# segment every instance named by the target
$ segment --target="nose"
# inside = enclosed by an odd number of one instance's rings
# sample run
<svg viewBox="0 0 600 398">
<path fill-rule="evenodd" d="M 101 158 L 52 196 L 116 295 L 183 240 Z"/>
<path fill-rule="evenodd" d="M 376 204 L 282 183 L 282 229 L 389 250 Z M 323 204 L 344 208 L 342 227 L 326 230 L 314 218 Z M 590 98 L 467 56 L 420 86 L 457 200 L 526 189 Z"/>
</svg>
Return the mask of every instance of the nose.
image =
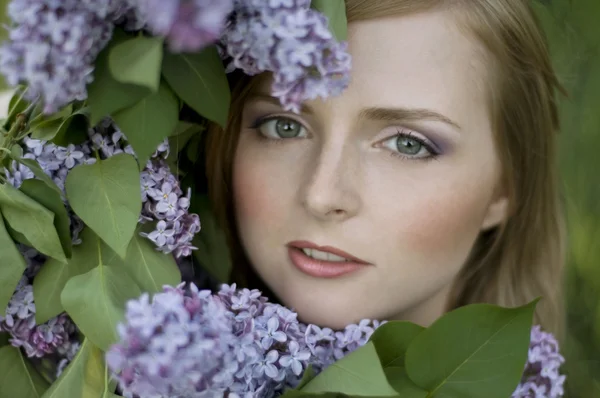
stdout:
<svg viewBox="0 0 600 398">
<path fill-rule="evenodd" d="M 314 217 L 322 221 L 332 222 L 338 222 L 354 217 L 359 211 L 362 206 L 360 176 L 360 160 L 356 153 L 353 153 L 352 148 L 331 145 L 327 147 L 322 146 L 316 157 L 307 162 L 307 169 L 305 182 L 300 190 L 301 201 L 305 209 Z"/>
</svg>

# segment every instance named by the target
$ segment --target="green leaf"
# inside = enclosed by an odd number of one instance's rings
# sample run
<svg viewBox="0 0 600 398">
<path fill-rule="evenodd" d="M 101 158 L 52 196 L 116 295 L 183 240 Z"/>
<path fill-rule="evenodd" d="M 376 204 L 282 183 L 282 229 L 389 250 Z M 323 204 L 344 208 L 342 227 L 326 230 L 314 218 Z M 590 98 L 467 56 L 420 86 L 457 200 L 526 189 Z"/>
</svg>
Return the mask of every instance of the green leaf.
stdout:
<svg viewBox="0 0 600 398">
<path fill-rule="evenodd" d="M 410 344 L 416 336 L 422 332 L 424 328 L 411 322 L 401 321 L 390 321 L 376 329 L 370 339 L 374 344 L 381 363 L 384 368 L 391 367 L 403 367 L 405 354 Z"/>
<path fill-rule="evenodd" d="M 142 205 L 140 190 L 140 175 L 137 164 L 133 156 L 126 154 L 120 154 L 107 159 L 98 161 L 94 164 L 77 166 L 71 170 L 67 177 L 65 186 L 69 202 L 73 210 L 84 222 L 88 226 L 118 254 L 124 259 L 128 245 L 135 231 Z"/>
<path fill-rule="evenodd" d="M 420 388 L 413 383 L 408 376 L 404 367 L 389 367 L 384 369 L 387 379 L 390 384 L 398 393 L 399 397 L 406 398 L 425 398 L 428 396 L 428 392 Z"/>
<path fill-rule="evenodd" d="M 27 240 L 40 252 L 60 261 L 66 262 L 66 258 L 56 229 L 54 226 L 54 214 L 43 206 L 20 191 L 8 184 L 0 185 L 0 208 L 7 223 L 15 230 L 24 235 Z"/>
<path fill-rule="evenodd" d="M 329 28 L 332 32 L 338 41 L 345 41 L 347 38 L 347 22 L 345 0 L 311 0 L 311 7 L 325 15 L 328 19 Z"/>
<path fill-rule="evenodd" d="M 50 120 L 48 121 L 39 123 L 36 125 L 31 127 L 31 138 L 35 139 L 47 141 L 52 140 L 57 134 L 64 122 L 64 120 Z"/>
<path fill-rule="evenodd" d="M 61 294 L 64 287 L 69 280 L 73 277 L 88 272 L 98 265 L 98 246 L 100 243 L 102 259 L 108 264 L 119 265 L 114 260 L 119 257 L 103 243 L 99 238 L 91 229 L 86 227 L 80 234 L 81 244 L 74 246 L 71 259 L 67 263 L 63 263 L 50 259 L 41 267 L 39 272 L 33 280 L 33 292 L 36 305 L 36 323 L 41 324 L 65 311 L 61 302 Z"/>
<path fill-rule="evenodd" d="M 313 368 L 311 364 L 309 364 L 305 370 L 300 381 L 296 387 L 297 390 L 300 390 L 316 377 L 316 373 Z"/>
<path fill-rule="evenodd" d="M 22 182 L 20 189 L 25 194 L 45 207 L 54 214 L 54 225 L 58 234 L 62 247 L 67 258 L 71 258 L 72 252 L 72 241 L 70 229 L 70 219 L 60 195 L 41 180 L 33 179 L 29 179 Z"/>
<path fill-rule="evenodd" d="M 201 134 L 197 134 L 191 138 L 187 145 L 186 151 L 186 155 L 187 157 L 190 161 L 195 163 L 198 159 L 200 155 L 200 148 L 202 140 L 202 136 Z"/>
<path fill-rule="evenodd" d="M 405 361 L 407 374 L 416 385 L 431 392 L 430 396 L 508 398 L 518 385 L 527 358 L 533 314 L 538 299 L 529 304 L 518 308 L 504 308 L 487 304 L 476 304 L 462 307 L 444 315 L 414 339 L 407 351 Z"/>
<path fill-rule="evenodd" d="M 21 146 L 17 144 L 16 144 L 12 146 L 11 151 L 11 157 L 14 158 L 21 158 L 23 155 L 23 150 Z"/>
<path fill-rule="evenodd" d="M 155 151 L 159 144 L 169 137 L 177 125 L 179 116 L 179 107 L 177 98 L 169 87 L 165 84 L 161 84 L 157 92 L 149 95 L 131 107 L 121 110 L 113 115 L 113 119 L 127 138 L 137 156 L 139 165 L 142 169 L 146 166 L 146 162 Z"/>
<path fill-rule="evenodd" d="M 224 67 L 215 46 L 210 46 L 198 53 L 182 54 L 165 53 L 162 70 L 164 77 L 175 92 L 185 103 L 202 116 L 223 126 L 226 124 L 229 111 L 230 91 Z"/>
<path fill-rule="evenodd" d="M 44 172 L 39 164 L 36 160 L 27 158 L 17 157 L 11 155 L 12 159 L 20 163 L 29 168 L 35 176 L 46 184 L 50 188 L 60 195 L 62 198 L 63 193 L 53 180 Z"/>
<path fill-rule="evenodd" d="M 33 129 L 41 125 L 46 125 L 51 122 L 61 122 L 72 114 L 73 110 L 73 104 L 68 104 L 58 111 L 54 113 L 49 115 L 42 113 L 33 118 L 30 122 L 30 127 Z"/>
<path fill-rule="evenodd" d="M 29 247 L 33 247 L 33 246 L 27 239 L 24 235 L 20 233 L 13 229 L 10 225 L 5 223 L 4 225 L 10 236 L 15 242 L 16 243 L 20 243 L 25 245 Z"/>
<path fill-rule="evenodd" d="M 0 347 L 0 397 L 41 398 L 48 387 L 48 384 L 23 355 L 19 349 L 11 346 Z"/>
<path fill-rule="evenodd" d="M 302 388 L 301 392 L 310 392 L 314 393 L 327 392 L 335 392 L 347 394 L 354 396 L 397 396 L 396 392 L 389 384 L 378 357 L 373 343 L 370 342 L 331 365 L 318 375 Z"/>
<path fill-rule="evenodd" d="M 205 127 L 201 125 L 179 121 L 169 140 L 170 146 L 173 150 L 171 151 L 177 153 L 183 149 L 191 139 L 195 137 L 202 136 L 205 129 Z"/>
<path fill-rule="evenodd" d="M 122 83 L 129 83 L 138 86 L 146 87 L 154 92 L 158 90 L 160 82 L 164 38 L 158 37 L 136 36 L 136 37 L 125 40 L 117 44 L 110 50 L 109 57 L 109 68 L 114 79 Z"/>
<path fill-rule="evenodd" d="M 26 262 L 9 235 L 4 223 L 3 217 L 0 214 L 0 264 L 2 265 L 0 273 L 0 307 L 2 310 L 0 313 L 4 312 L 23 273 L 27 266 Z"/>
<path fill-rule="evenodd" d="M 107 46 L 98 56 L 95 62 L 94 75 L 94 81 L 87 87 L 88 93 L 87 103 L 90 109 L 90 122 L 93 127 L 103 118 L 111 115 L 115 112 L 128 107 L 136 103 L 151 92 L 147 87 L 122 83 L 116 80 L 112 75 L 109 65 L 109 55 L 113 48 L 129 38 L 129 36 L 120 29 L 116 29 L 111 40 Z"/>
<path fill-rule="evenodd" d="M 293 389 L 289 389 L 280 397 L 285 398 L 303 398 L 307 397 L 314 398 L 342 398 L 351 397 L 347 395 L 332 392 L 318 393 L 309 393 Z"/>
<path fill-rule="evenodd" d="M 80 349 L 73 360 L 62 373 L 60 377 L 55 381 L 47 391 L 42 398 L 98 398 L 115 397 L 114 393 L 114 384 L 109 382 L 109 372 L 105 363 L 103 352 L 89 341 L 89 339 L 84 339 Z"/>
<path fill-rule="evenodd" d="M 0 347 L 3 347 L 9 345 L 10 334 L 6 332 L 0 332 Z"/>
<path fill-rule="evenodd" d="M 25 93 L 27 89 L 25 86 L 18 86 L 10 100 L 8 109 L 7 114 L 7 118 L 4 125 L 6 126 L 14 123 L 16 116 L 20 113 L 24 112 L 30 104 L 24 97 Z"/>
<path fill-rule="evenodd" d="M 226 240 L 225 234 L 219 226 L 215 217 L 211 210 L 210 202 L 207 195 L 193 194 L 190 208 L 190 212 L 198 214 L 202 223 L 201 230 L 193 239 L 193 245 L 199 249 L 192 252 L 201 266 L 219 281 L 224 282 L 228 281 L 232 266 L 231 261 L 230 254 Z"/>
<path fill-rule="evenodd" d="M 135 281 L 142 291 L 152 293 L 162 291 L 163 285 L 169 285 L 174 286 L 181 282 L 181 275 L 178 267 L 172 255 L 164 254 L 158 251 L 152 242 L 136 233 L 130 243 L 127 251 L 127 255 L 123 263 L 124 267 Z"/>
<path fill-rule="evenodd" d="M 123 267 L 105 265 L 101 262 L 97 267 L 84 274 L 73 277 L 66 284 L 61 294 L 61 302 L 67 313 L 74 321 L 85 336 L 93 343 L 104 351 L 108 350 L 110 346 L 118 341 L 117 330 L 117 324 L 123 320 L 125 305 L 128 300 L 141 295 L 141 290 Z"/>
<path fill-rule="evenodd" d="M 88 140 L 89 121 L 87 116 L 82 113 L 75 113 L 63 121 L 58 128 L 55 134 L 51 139 L 51 142 L 59 146 L 66 147 L 70 144 L 78 145 Z"/>
<path fill-rule="evenodd" d="M 88 133 L 89 125 L 87 115 L 81 109 L 60 119 L 53 119 L 39 123 L 32 127 L 32 138 L 48 141 L 52 141 L 54 144 L 65 147 L 69 144 L 80 144 L 88 139 Z"/>
</svg>

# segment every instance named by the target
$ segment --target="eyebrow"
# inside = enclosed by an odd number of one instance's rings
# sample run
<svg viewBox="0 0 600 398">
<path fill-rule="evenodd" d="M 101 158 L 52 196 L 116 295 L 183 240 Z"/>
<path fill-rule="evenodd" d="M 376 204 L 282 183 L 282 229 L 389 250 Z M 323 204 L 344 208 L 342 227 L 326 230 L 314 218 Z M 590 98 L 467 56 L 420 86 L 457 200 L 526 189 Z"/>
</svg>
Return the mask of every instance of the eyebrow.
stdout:
<svg viewBox="0 0 600 398">
<path fill-rule="evenodd" d="M 427 120 L 445 123 L 459 130 L 462 130 L 459 124 L 446 116 L 430 109 L 418 108 L 410 108 L 402 107 L 398 108 L 376 107 L 370 107 L 361 109 L 359 115 L 359 119 L 388 122 L 401 121 L 413 122 L 423 120 Z M 279 100 L 265 93 L 255 93 L 250 96 L 250 99 L 266 101 L 281 107 Z M 310 115 L 315 114 L 309 106 L 301 105 L 301 112 Z"/>
<path fill-rule="evenodd" d="M 379 121 L 411 121 L 428 120 L 440 122 L 450 125 L 461 131 L 461 126 L 446 116 L 432 110 L 419 108 L 385 108 L 373 107 L 363 109 L 359 114 L 360 119 L 365 119 Z"/>
</svg>

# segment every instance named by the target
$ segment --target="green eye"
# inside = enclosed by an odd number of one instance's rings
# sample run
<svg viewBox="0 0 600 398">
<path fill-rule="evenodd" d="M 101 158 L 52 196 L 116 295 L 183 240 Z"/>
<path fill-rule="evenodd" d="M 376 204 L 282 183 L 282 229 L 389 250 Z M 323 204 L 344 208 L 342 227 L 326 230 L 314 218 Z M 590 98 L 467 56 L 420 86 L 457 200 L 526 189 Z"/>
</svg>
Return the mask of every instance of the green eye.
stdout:
<svg viewBox="0 0 600 398">
<path fill-rule="evenodd" d="M 297 122 L 293 120 L 289 119 L 279 119 L 275 121 L 275 130 L 278 136 L 282 138 L 296 138 L 302 131 L 302 126 Z"/>
<path fill-rule="evenodd" d="M 260 133 L 266 137 L 272 139 L 283 139 L 302 138 L 306 136 L 306 129 L 302 124 L 290 118 L 279 117 L 267 120 L 260 125 L 259 128 Z"/>
<path fill-rule="evenodd" d="M 399 136 L 396 141 L 397 150 L 402 153 L 408 155 L 417 155 L 423 149 L 423 145 L 420 141 L 410 137 L 404 136 Z"/>
</svg>

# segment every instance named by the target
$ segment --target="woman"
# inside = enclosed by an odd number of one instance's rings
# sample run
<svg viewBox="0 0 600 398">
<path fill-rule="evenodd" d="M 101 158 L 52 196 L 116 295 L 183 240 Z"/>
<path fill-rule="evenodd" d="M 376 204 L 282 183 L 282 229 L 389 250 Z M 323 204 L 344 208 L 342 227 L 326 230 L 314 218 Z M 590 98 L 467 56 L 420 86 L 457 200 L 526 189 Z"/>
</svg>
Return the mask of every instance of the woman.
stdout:
<svg viewBox="0 0 600 398">
<path fill-rule="evenodd" d="M 559 127 L 554 91 L 559 85 L 551 66 L 545 40 L 527 1 L 347 0 L 349 50 L 353 60 L 351 85 L 338 97 L 307 102 L 300 113 L 286 112 L 269 94 L 270 76 L 233 76 L 233 100 L 227 128 L 212 127 L 207 142 L 209 195 L 229 237 L 238 284 L 261 288 L 297 312 L 303 321 L 338 328 L 361 319 L 403 319 L 427 326 L 447 311 L 469 303 L 486 302 L 506 306 L 522 305 L 541 295 L 534 321 L 550 332 L 560 333 L 562 315 L 560 295 L 564 244 L 555 158 L 555 136 Z"/>
</svg>

